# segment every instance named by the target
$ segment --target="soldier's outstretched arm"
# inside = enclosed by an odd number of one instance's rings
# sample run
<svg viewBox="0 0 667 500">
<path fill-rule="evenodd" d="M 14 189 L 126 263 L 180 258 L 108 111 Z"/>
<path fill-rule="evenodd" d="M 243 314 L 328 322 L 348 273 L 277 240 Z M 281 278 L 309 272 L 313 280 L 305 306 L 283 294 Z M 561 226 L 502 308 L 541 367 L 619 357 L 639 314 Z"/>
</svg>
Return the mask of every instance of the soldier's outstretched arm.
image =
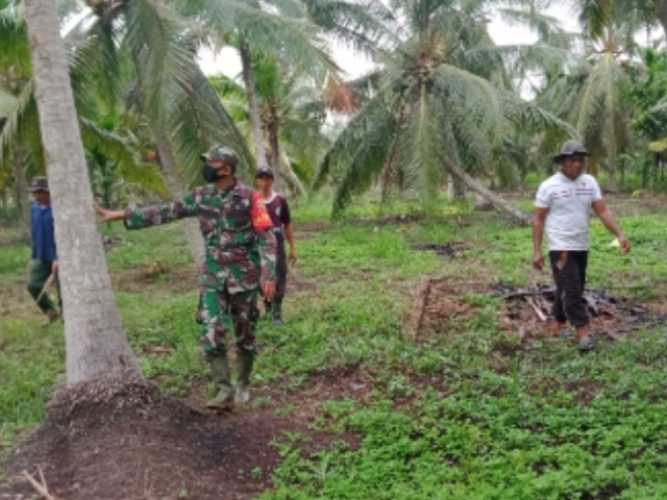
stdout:
<svg viewBox="0 0 667 500">
<path fill-rule="evenodd" d="M 122 211 L 112 211 L 96 206 L 96 210 L 102 221 L 101 222 L 123 220 L 127 229 L 139 229 L 156 225 L 164 224 L 187 217 L 197 216 L 199 212 L 199 205 L 196 201 L 194 196 L 191 194 L 182 199 L 157 205 L 140 208 L 133 208 L 129 207 Z"/>
</svg>

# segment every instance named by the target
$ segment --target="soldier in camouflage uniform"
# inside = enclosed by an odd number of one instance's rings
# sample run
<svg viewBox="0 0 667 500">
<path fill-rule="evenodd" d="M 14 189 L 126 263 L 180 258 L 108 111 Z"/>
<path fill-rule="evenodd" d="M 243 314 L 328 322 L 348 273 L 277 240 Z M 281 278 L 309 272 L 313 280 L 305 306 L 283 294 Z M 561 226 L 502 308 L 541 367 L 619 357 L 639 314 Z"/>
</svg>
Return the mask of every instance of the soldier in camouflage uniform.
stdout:
<svg viewBox="0 0 667 500">
<path fill-rule="evenodd" d="M 276 241 L 272 230 L 272 223 L 259 194 L 237 181 L 235 175 L 238 157 L 234 151 L 217 145 L 202 157 L 204 161 L 203 176 L 210 184 L 197 188 L 181 200 L 144 208 L 129 208 L 124 211 L 113 211 L 97 208 L 102 220 L 123 220 L 127 229 L 139 229 L 166 223 L 186 217 L 198 217 L 206 248 L 205 268 L 201 278 L 201 293 L 198 318 L 202 325 L 201 339 L 203 350 L 218 388 L 218 395 L 208 403 L 209 408 L 230 409 L 234 400 L 242 404 L 249 400 L 248 386 L 255 355 L 255 328 L 258 317 L 257 298 L 261 281 L 264 295 L 275 295 L 276 263 Z M 238 378 L 235 392 L 232 388 L 224 336 L 226 319 L 233 321 L 236 337 Z"/>
</svg>

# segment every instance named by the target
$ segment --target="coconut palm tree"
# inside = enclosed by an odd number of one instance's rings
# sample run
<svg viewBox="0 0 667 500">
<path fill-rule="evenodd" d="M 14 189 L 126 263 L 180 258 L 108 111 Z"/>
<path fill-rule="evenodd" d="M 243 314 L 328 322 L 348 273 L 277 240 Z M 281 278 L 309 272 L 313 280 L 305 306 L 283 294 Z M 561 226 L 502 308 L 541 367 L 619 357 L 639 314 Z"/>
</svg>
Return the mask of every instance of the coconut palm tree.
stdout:
<svg viewBox="0 0 667 500">
<path fill-rule="evenodd" d="M 26 5 L 25 15 L 28 27 L 41 136 L 48 161 L 48 171 L 53 203 L 57 243 L 59 252 L 61 287 L 63 297 L 67 359 L 67 381 L 70 385 L 129 370 L 138 374 L 138 365 L 122 328 L 120 315 L 116 307 L 101 240 L 97 231 L 90 185 L 72 89 L 70 85 L 69 67 L 54 2 L 50 0 L 30 0 Z"/>
<path fill-rule="evenodd" d="M 38 137 L 36 108 L 32 99 L 32 86 L 30 80 L 30 58 L 26 26 L 18 12 L 16 6 L 10 3 L 0 11 L 0 44 L 3 48 L 0 54 L 0 168 L 6 173 L 5 178 L 13 178 L 15 203 L 23 226 L 28 237 L 29 204 L 26 180 L 35 159 L 41 157 L 41 146 Z M 14 137 L 20 137 L 21 141 L 10 141 Z"/>
<path fill-rule="evenodd" d="M 73 40 L 73 57 L 81 64 L 83 81 L 94 83 L 89 88 L 104 86 L 108 96 L 126 95 L 132 111 L 141 115 L 147 125 L 159 165 L 172 196 L 181 196 L 198 177 L 201 153 L 217 142 L 234 146 L 241 154 L 240 175 L 250 177 L 253 160 L 241 135 L 196 62 L 197 34 L 164 2 L 153 0 L 89 0 L 90 14 L 83 17 L 68 37 Z M 182 222 L 196 265 L 202 264 L 204 254 L 203 243 L 197 222 L 192 219 Z"/>
<path fill-rule="evenodd" d="M 548 75 L 548 83 L 538 99 L 540 104 L 575 125 L 579 135 L 593 154 L 592 167 L 594 172 L 604 163 L 609 177 L 607 187 L 613 191 L 618 187 L 617 173 L 619 158 L 626 150 L 629 141 L 631 108 L 630 104 L 624 97 L 629 81 L 628 70 L 633 64 L 631 60 L 638 52 L 634 37 L 638 25 L 635 17 L 622 15 L 616 2 L 586 4 L 581 17 L 587 34 L 583 57 L 577 57 L 556 74 Z"/>
<path fill-rule="evenodd" d="M 302 181 L 310 181 L 322 152 L 328 147 L 327 137 L 321 132 L 327 116 L 326 109 L 327 105 L 321 92 L 310 78 L 302 72 L 289 73 L 289 70 L 282 67 L 271 57 L 259 54 L 254 57 L 253 65 L 256 78 L 256 87 L 262 125 L 262 136 L 267 148 L 271 165 L 279 165 L 278 170 L 282 176 L 292 176 L 285 181 L 295 195 L 305 194 Z M 239 127 L 250 135 L 249 112 L 245 88 L 229 78 L 222 76 L 212 78 L 214 86 Z M 293 167 L 305 176 L 303 180 L 293 173 Z"/>
<path fill-rule="evenodd" d="M 378 12 L 389 12 L 380 2 L 367 0 L 361 1 L 339 0 L 272 0 L 266 1 L 250 0 L 204 0 L 197 2 L 175 0 L 180 12 L 189 18 L 198 20 L 206 29 L 208 36 L 201 41 L 217 46 L 232 45 L 238 49 L 242 65 L 242 78 L 245 86 L 255 155 L 258 165 L 265 166 L 271 165 L 288 183 L 293 190 L 300 190 L 289 163 L 278 161 L 279 155 L 271 154 L 272 148 L 267 146 L 264 136 L 261 104 L 257 89 L 255 61 L 264 56 L 272 57 L 281 67 L 288 66 L 291 73 L 307 72 L 308 76 L 320 84 L 337 71 L 328 54 L 322 34 L 327 33 L 370 51 L 387 31 L 383 24 L 378 21 Z"/>
<path fill-rule="evenodd" d="M 315 186 L 320 188 L 331 175 L 336 179 L 337 189 L 334 204 L 334 213 L 340 212 L 355 194 L 365 190 L 379 177 L 417 189 L 427 206 L 435 199 L 444 175 L 451 174 L 521 222 L 527 222 L 526 216 L 487 189 L 475 178 L 487 170 L 492 163 L 494 147 L 515 122 L 530 122 L 539 127 L 550 125 L 568 127 L 554 116 L 522 100 L 512 90 L 504 64 L 503 51 L 495 47 L 486 29 L 483 1 L 464 2 L 449 0 L 393 0 L 391 6 L 400 24 L 396 29 L 401 42 L 382 57 L 382 66 L 363 83 L 370 90 L 368 98 L 359 112 L 339 136 L 321 163 Z"/>
<path fill-rule="evenodd" d="M 203 0 L 196 2 L 190 2 L 186 0 L 176 0 L 175 3 L 183 15 L 200 23 L 205 29 L 208 36 L 202 39 L 202 43 L 209 42 L 218 47 L 230 44 L 238 49 L 242 65 L 242 76 L 247 96 L 255 156 L 258 166 L 268 167 L 268 158 L 263 134 L 260 108 L 257 95 L 253 57 L 254 53 L 262 53 L 272 55 L 282 62 L 289 63 L 298 67 L 308 67 L 313 75 L 322 79 L 327 71 L 333 71 L 335 67 L 326 52 L 323 41 L 318 38 L 318 28 L 306 19 L 303 5 L 297 0 L 276 0 L 265 2 L 257 0 Z"/>
<path fill-rule="evenodd" d="M 45 166 L 30 64 L 28 40 L 24 19 L 20 14 L 20 4 L 11 4 L 0 13 L 0 38 L 7 49 L 0 57 L 0 119 L 0 168 L 13 171 L 17 202 L 23 216 L 25 227 L 29 226 L 25 214 L 29 206 L 25 179 L 27 175 L 43 173 Z M 153 168 L 141 164 L 135 152 L 126 139 L 110 129 L 108 117 L 103 119 L 100 112 L 102 108 L 113 111 L 113 105 L 109 104 L 108 85 L 91 85 L 94 75 L 85 72 L 75 59 L 70 66 L 70 73 L 77 89 L 76 95 L 81 129 L 85 147 L 90 152 L 94 150 L 100 158 L 113 162 L 119 177 L 130 182 L 136 182 L 148 187 L 159 188 L 161 181 Z"/>
<path fill-rule="evenodd" d="M 588 28 L 589 32 L 599 37 L 611 19 L 625 20 L 626 25 L 631 24 L 635 30 L 643 28 L 652 28 L 658 26 L 662 29 L 664 36 L 667 36 L 667 0 L 609 0 L 605 1 L 593 0 L 570 0 L 570 5 L 579 10 L 581 23 Z M 556 3 L 552 0 L 547 0 L 546 3 Z"/>
</svg>

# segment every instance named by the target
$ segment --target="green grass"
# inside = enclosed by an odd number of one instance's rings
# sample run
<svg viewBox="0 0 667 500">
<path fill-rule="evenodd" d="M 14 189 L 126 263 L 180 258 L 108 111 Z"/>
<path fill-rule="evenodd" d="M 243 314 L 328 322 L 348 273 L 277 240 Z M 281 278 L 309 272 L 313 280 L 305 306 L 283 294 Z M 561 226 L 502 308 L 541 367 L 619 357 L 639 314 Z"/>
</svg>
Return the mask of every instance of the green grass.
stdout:
<svg viewBox="0 0 667 500">
<path fill-rule="evenodd" d="M 402 319 L 411 304 L 411 291 L 428 276 L 449 277 L 453 283 L 502 281 L 523 285 L 537 278 L 530 272 L 530 229 L 513 227 L 495 214 L 473 214 L 469 205 L 443 205 L 423 221 L 398 224 L 377 223 L 376 216 L 410 216 L 420 212 L 418 206 L 398 201 L 382 213 L 370 199 L 354 207 L 344 220 L 328 224 L 330 201 L 317 197 L 295 210 L 296 225 L 313 225 L 299 245 L 300 262 L 297 279 L 306 284 L 287 299 L 285 329 L 261 321 L 258 337 L 261 350 L 254 383 L 304 386 L 311 374 L 330 368 L 351 365 L 373 376 L 372 392 L 363 404 L 347 398 L 323 403 L 313 428 L 340 434 L 341 442 L 312 457 L 304 456 L 299 435 L 286 436 L 277 446 L 284 459 L 275 474 L 276 490 L 264 493 L 264 498 L 492 499 L 575 498 L 660 498 L 667 495 L 667 401 L 667 332 L 664 328 L 638 333 L 622 342 L 606 343 L 589 356 L 580 356 L 565 344 L 533 341 L 526 350 L 499 328 L 499 299 L 487 294 L 462 292 L 462 299 L 475 310 L 470 318 L 450 324 L 450 330 L 416 345 L 405 335 Z M 64 370 L 63 325 L 44 327 L 22 284 L 28 251 L 17 242 L 4 245 L 0 259 L 0 295 L 8 298 L 0 319 L 0 438 L 4 452 L 43 417 L 45 400 Z M 207 373 L 198 351 L 198 328 L 193 319 L 197 290 L 179 285 L 180 275 L 168 273 L 116 293 L 126 330 L 145 373 L 170 393 L 180 395 Z M 664 300 L 667 296 L 667 234 L 664 215 L 645 214 L 623 219 L 623 226 L 636 247 L 630 256 L 621 256 L 599 223 L 594 223 L 590 286 L 613 288 L 615 293 L 639 299 Z M 166 269 L 191 266 L 186 244 L 177 225 L 130 233 L 119 227 L 105 229 L 116 242 L 107 255 L 111 271 L 118 278 L 157 264 Z M 468 247 L 452 262 L 431 253 L 415 250 L 414 244 L 464 242 Z M 359 435 L 359 448 L 351 448 L 342 438 L 349 430 Z M 288 405 L 274 410 L 285 417 L 296 409 Z"/>
</svg>

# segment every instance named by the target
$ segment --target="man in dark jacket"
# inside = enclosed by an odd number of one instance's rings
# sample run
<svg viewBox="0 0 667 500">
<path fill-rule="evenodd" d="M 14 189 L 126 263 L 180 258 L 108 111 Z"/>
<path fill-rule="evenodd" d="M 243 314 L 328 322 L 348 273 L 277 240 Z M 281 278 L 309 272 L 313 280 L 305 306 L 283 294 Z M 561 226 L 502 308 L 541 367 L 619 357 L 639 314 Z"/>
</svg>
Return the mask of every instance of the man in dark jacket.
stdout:
<svg viewBox="0 0 667 500">
<path fill-rule="evenodd" d="M 283 324 L 282 311 L 282 304 L 286 291 L 286 285 L 288 269 L 288 260 L 285 250 L 285 239 L 290 247 L 289 261 L 290 265 L 295 265 L 297 261 L 297 253 L 290 211 L 287 200 L 279 194 L 273 191 L 274 176 L 273 171 L 267 168 L 263 168 L 256 171 L 256 187 L 261 195 L 273 225 L 273 231 L 276 237 L 277 248 L 276 271 L 277 278 L 276 291 L 273 301 L 265 298 L 266 314 L 271 317 L 274 323 L 279 326 Z"/>
<path fill-rule="evenodd" d="M 29 189 L 34 198 L 31 210 L 31 235 L 32 253 L 29 267 L 27 288 L 41 310 L 47 316 L 50 324 L 58 318 L 59 314 L 48 294 L 43 290 L 51 275 L 57 276 L 58 264 L 54 230 L 54 222 L 50 200 L 50 194 L 47 179 L 43 177 L 34 177 Z"/>
</svg>

